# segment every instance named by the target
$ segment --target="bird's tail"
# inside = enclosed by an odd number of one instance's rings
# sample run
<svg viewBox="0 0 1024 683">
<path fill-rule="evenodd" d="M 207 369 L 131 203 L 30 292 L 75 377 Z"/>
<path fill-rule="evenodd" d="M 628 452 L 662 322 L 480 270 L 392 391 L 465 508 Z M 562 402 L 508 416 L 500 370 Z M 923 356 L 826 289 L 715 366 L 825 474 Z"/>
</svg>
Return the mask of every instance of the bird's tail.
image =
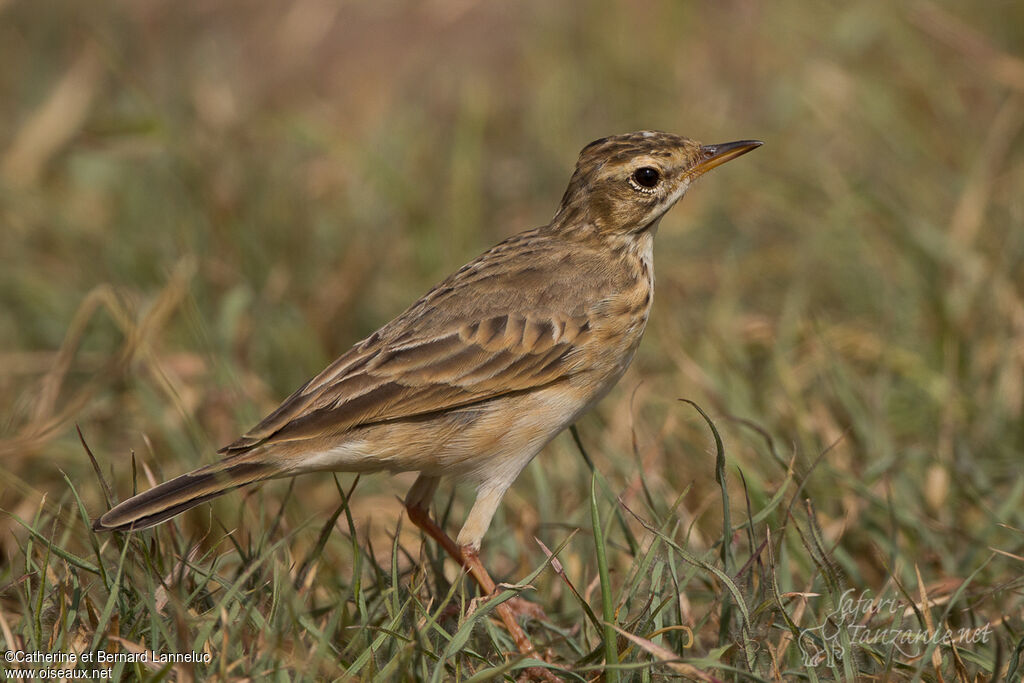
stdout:
<svg viewBox="0 0 1024 683">
<path fill-rule="evenodd" d="M 192 471 L 177 477 L 119 503 L 94 521 L 92 528 L 96 531 L 126 531 L 143 529 L 157 525 L 195 506 L 236 488 L 279 475 L 281 469 L 269 463 L 247 461 L 232 463 L 230 459 Z"/>
</svg>

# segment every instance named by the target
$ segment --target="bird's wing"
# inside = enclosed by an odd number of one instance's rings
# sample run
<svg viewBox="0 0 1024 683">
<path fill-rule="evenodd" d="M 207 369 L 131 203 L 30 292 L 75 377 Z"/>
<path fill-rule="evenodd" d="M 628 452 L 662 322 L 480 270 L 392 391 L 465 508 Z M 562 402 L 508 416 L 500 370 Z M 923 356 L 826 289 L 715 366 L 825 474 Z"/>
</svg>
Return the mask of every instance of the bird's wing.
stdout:
<svg viewBox="0 0 1024 683">
<path fill-rule="evenodd" d="M 571 375 L 579 346 L 591 332 L 589 316 L 577 310 L 572 313 L 502 313 L 440 325 L 412 325 L 423 331 L 390 335 L 387 327 L 350 350 L 282 403 L 280 407 L 238 440 L 221 450 L 226 455 L 238 454 L 259 445 L 337 435 L 357 426 L 426 415 L 544 386 Z"/>
<path fill-rule="evenodd" d="M 580 246 L 569 250 L 541 230 L 523 232 L 500 243 L 446 279 L 397 318 L 346 353 L 284 401 L 280 407 L 242 437 L 220 451 L 232 456 L 258 446 L 337 435 L 358 426 L 422 416 L 548 385 L 572 375 L 579 368 L 582 347 L 590 337 L 597 303 L 616 286 L 601 252 Z"/>
</svg>

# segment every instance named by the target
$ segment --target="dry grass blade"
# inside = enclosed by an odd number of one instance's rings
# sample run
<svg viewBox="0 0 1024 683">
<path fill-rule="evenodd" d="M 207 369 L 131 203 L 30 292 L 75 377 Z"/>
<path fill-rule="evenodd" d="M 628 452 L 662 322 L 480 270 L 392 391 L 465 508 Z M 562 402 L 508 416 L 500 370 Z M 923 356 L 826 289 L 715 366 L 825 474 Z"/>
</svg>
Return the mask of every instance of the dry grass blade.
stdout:
<svg viewBox="0 0 1024 683">
<path fill-rule="evenodd" d="M 658 659 L 658 661 L 677 673 L 711 683 L 721 683 L 720 680 L 693 666 L 682 661 L 680 656 L 648 639 L 633 634 L 613 624 L 612 627 L 621 635 Z"/>
<path fill-rule="evenodd" d="M 534 537 L 535 542 L 539 545 L 550 563 L 553 570 L 562 580 L 566 585 L 581 607 L 588 618 L 596 629 L 600 632 L 601 626 L 601 622 L 593 611 L 589 604 L 579 592 L 571 580 L 566 573 L 563 565 L 547 546 L 540 540 Z M 579 531 L 575 529 L 569 537 L 570 539 Z"/>
<path fill-rule="evenodd" d="M 923 614 L 929 640 L 933 638 L 936 632 L 936 628 L 931 611 L 927 592 L 927 588 L 920 572 L 919 566 L 916 563 L 914 568 L 918 584 L 920 603 L 921 604 L 920 611 Z M 932 652 L 931 662 L 933 667 L 936 678 L 940 683 L 943 683 L 944 679 L 942 675 L 942 659 L 940 650 L 937 646 Z"/>
<path fill-rule="evenodd" d="M 988 37 L 970 26 L 943 8 L 928 0 L 918 0 L 911 5 L 910 18 L 920 28 L 959 52 L 970 60 L 983 74 L 990 75 L 1005 85 L 1024 93 L 1024 60 L 1007 54 L 994 47 Z"/>
<path fill-rule="evenodd" d="M 1016 554 L 1003 550 L 989 546 L 989 549 L 996 553 L 1016 560 L 1024 563 L 1024 556 Z"/>
<path fill-rule="evenodd" d="M 1010 94 L 999 109 L 990 125 L 976 165 L 976 170 L 971 176 L 958 201 L 950 221 L 950 237 L 958 248 L 968 250 L 973 248 L 979 232 L 982 228 L 996 177 L 1006 164 L 1007 157 L 1024 122 L 1024 92 Z"/>
<path fill-rule="evenodd" d="M 47 162 L 70 141 L 84 123 L 95 96 L 100 88 L 103 71 L 103 65 L 98 46 L 88 42 L 45 100 L 17 133 L 0 166 L 0 173 L 6 182 L 18 187 L 29 187 L 37 183 Z"/>
<path fill-rule="evenodd" d="M 168 321 L 169 316 L 180 304 L 187 292 L 188 284 L 195 267 L 192 259 L 184 259 L 176 265 L 170 279 L 142 320 L 136 323 L 111 286 L 102 285 L 91 290 L 81 302 L 50 369 L 41 381 L 32 416 L 16 437 L 0 441 L 0 457 L 13 458 L 25 458 L 57 435 L 66 424 L 80 415 L 101 386 L 118 377 L 140 351 L 149 355 L 151 339 L 157 336 Z M 95 315 L 102 310 L 106 311 L 125 336 L 125 341 L 118 353 L 108 361 L 107 366 L 75 394 L 58 410 L 57 401 L 71 363 L 83 340 L 86 328 Z M 173 395 L 173 388 L 167 391 Z"/>
</svg>

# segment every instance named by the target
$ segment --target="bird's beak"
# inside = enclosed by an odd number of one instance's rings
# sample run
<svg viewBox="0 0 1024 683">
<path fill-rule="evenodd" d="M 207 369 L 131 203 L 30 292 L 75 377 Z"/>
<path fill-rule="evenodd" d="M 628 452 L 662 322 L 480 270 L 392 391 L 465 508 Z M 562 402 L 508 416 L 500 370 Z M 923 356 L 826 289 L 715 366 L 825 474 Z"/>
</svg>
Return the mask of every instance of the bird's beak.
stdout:
<svg viewBox="0 0 1024 683">
<path fill-rule="evenodd" d="M 700 175 L 724 163 L 742 155 L 762 145 L 762 141 L 752 140 L 738 141 L 701 146 L 699 159 L 689 173 L 695 177 Z"/>
</svg>

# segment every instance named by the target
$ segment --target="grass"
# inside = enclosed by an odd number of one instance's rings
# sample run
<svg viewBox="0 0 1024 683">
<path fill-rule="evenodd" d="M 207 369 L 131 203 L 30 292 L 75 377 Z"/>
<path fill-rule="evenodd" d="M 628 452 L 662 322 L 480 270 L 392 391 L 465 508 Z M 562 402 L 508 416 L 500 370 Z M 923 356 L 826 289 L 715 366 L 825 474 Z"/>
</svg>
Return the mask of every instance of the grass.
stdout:
<svg viewBox="0 0 1024 683">
<path fill-rule="evenodd" d="M 496 601 L 520 593 L 548 614 L 527 627 L 568 679 L 1016 681 L 1024 671 L 1024 346 L 1024 141 L 1024 15 L 1013 3 L 977 5 L 968 14 L 954 4 L 675 3 L 340 5 L 307 0 L 286 5 L 72 2 L 0 4 L 0 470 L 0 650 L 45 653 L 199 653 L 201 662 L 105 663 L 120 680 L 514 679 L 528 666 L 490 616 Z M 481 599 L 400 514 L 408 477 L 309 476 L 236 492 L 152 531 L 128 536 L 94 536 L 87 524 L 109 501 L 199 465 L 345 348 L 391 318 L 434 282 L 499 239 L 549 220 L 578 149 L 596 137 L 648 126 L 715 141 L 756 137 L 766 146 L 704 179 L 664 221 L 657 239 L 658 291 L 645 341 L 620 387 L 531 464 L 507 496 L 483 545 L 484 562 L 507 588 L 493 599 Z M 459 528 L 473 492 L 447 487 L 434 502 L 449 531 Z M 77 423 L 98 464 L 99 478 L 74 428 Z"/>
</svg>

